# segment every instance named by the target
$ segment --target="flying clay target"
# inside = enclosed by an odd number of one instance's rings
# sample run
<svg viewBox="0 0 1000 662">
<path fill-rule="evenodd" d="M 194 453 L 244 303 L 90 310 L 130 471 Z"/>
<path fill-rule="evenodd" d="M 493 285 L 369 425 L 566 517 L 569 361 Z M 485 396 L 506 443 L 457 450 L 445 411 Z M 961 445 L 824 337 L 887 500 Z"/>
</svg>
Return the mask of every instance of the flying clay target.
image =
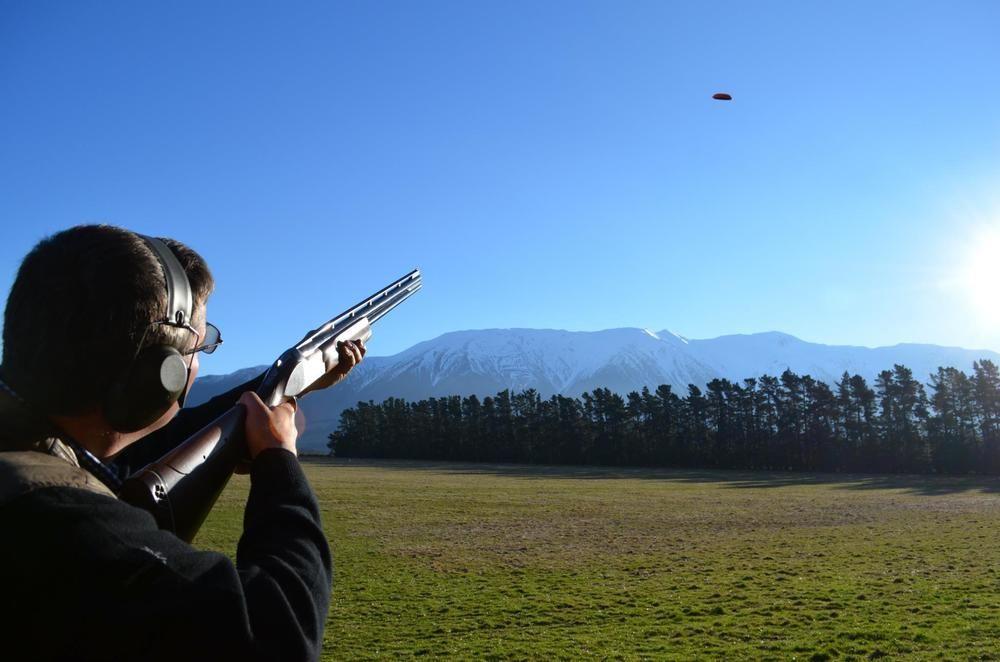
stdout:
<svg viewBox="0 0 1000 662">
<path fill-rule="evenodd" d="M 732 96 L 727 93 L 716 93 L 711 97 L 715 100 L 728 101 L 732 101 Z"/>
</svg>

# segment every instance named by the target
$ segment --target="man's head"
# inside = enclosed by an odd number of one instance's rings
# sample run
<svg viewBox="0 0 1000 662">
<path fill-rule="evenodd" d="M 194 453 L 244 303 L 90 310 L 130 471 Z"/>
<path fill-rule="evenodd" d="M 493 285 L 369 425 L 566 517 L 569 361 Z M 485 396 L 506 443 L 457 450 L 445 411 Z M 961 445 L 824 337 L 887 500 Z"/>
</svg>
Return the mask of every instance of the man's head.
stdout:
<svg viewBox="0 0 1000 662">
<path fill-rule="evenodd" d="M 198 338 L 189 330 L 155 323 L 166 318 L 168 303 L 166 280 L 161 263 L 145 240 L 130 231 L 102 224 L 71 228 L 41 241 L 23 260 L 8 299 L 4 318 L 2 378 L 37 410 L 53 418 L 99 414 L 113 384 L 127 370 L 140 350 L 153 344 L 168 344 L 183 352 L 193 348 Z M 190 284 L 194 301 L 192 325 L 202 337 L 205 329 L 205 303 L 215 283 L 202 257 L 179 242 L 163 239 L 182 266 Z M 192 357 L 192 380 L 197 366 L 197 357 Z"/>
</svg>

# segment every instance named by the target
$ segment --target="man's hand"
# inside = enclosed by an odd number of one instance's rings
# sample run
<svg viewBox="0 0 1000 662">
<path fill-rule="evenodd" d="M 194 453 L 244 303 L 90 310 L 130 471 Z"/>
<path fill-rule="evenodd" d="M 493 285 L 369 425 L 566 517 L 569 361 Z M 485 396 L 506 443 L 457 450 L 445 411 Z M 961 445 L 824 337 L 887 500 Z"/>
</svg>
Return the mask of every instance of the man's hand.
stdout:
<svg viewBox="0 0 1000 662">
<path fill-rule="evenodd" d="M 238 401 L 247 408 L 246 436 L 251 461 L 260 451 L 270 448 L 284 448 L 297 454 L 296 444 L 298 433 L 295 423 L 296 404 L 288 402 L 269 409 L 255 392 L 245 392 Z M 298 395 L 328 387 L 341 381 L 364 357 L 366 350 L 363 342 L 359 341 L 338 342 L 338 362 L 334 365 L 329 365 L 326 373 Z M 245 474 L 249 472 L 249 463 L 244 461 L 236 469 L 236 473 Z"/>
<path fill-rule="evenodd" d="M 273 408 L 267 407 L 255 392 L 244 392 L 238 401 L 246 407 L 247 413 L 245 429 L 247 444 L 251 460 L 255 458 L 261 451 L 271 448 L 283 448 L 297 455 L 296 443 L 298 434 L 295 424 L 295 416 L 296 406 L 290 402 L 283 403 Z"/>
<path fill-rule="evenodd" d="M 337 363 L 328 362 L 327 369 L 324 375 L 299 394 L 300 397 L 306 393 L 327 388 L 343 380 L 346 376 L 363 358 L 366 352 L 366 348 L 363 342 L 359 340 L 338 343 L 337 350 Z"/>
</svg>

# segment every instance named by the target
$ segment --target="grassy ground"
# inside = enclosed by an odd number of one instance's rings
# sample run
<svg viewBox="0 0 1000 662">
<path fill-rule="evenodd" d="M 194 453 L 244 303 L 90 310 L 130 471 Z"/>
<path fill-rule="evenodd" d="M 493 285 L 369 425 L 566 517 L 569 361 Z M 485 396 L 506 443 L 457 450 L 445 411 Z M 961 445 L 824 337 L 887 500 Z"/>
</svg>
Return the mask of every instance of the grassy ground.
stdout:
<svg viewBox="0 0 1000 662">
<path fill-rule="evenodd" d="M 989 479 L 811 475 L 379 462 L 311 461 L 306 467 L 321 502 L 325 525 L 335 556 L 334 598 L 327 625 L 325 660 L 426 655 L 507 659 L 639 659 L 1000 659 L 1000 481 Z M 230 485 L 198 539 L 198 545 L 233 553 L 248 482 L 240 476 Z"/>
</svg>

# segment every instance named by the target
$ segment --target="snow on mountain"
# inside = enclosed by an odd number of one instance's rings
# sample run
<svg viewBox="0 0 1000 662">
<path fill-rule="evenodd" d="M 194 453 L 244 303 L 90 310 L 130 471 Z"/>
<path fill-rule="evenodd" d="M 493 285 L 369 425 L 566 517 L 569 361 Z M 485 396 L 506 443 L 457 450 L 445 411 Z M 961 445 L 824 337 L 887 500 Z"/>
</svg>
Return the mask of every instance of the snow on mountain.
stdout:
<svg viewBox="0 0 1000 662">
<path fill-rule="evenodd" d="M 534 387 L 545 397 L 557 393 L 574 396 L 603 386 L 621 393 L 669 383 L 682 396 L 690 383 L 701 386 L 716 377 L 739 380 L 764 374 L 780 375 L 786 368 L 833 384 L 845 371 L 862 375 L 871 382 L 880 371 L 901 363 L 912 369 L 916 377 L 925 381 L 938 366 L 952 366 L 969 371 L 974 360 L 987 359 L 1000 363 L 1000 353 L 911 343 L 879 348 L 825 345 L 807 342 L 780 332 L 725 336 L 704 340 L 687 339 L 667 330 L 656 332 L 646 329 L 620 328 L 594 332 L 530 329 L 493 329 L 450 332 L 416 345 L 391 357 L 368 357 L 345 381 L 333 388 L 301 400 L 308 425 L 299 442 L 303 449 L 324 450 L 327 436 L 337 425 L 340 411 L 361 401 L 398 397 L 410 400 L 455 394 L 488 396 L 504 389 L 520 390 Z M 263 365 L 222 376 L 199 377 L 188 400 L 193 405 L 248 381 L 265 369 Z"/>
</svg>

